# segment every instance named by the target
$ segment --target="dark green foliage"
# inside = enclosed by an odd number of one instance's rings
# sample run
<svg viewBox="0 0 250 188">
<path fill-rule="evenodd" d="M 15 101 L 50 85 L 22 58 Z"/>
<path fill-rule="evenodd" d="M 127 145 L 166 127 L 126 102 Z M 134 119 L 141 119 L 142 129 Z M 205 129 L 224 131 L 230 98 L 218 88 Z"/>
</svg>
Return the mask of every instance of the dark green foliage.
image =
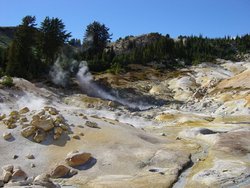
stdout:
<svg viewBox="0 0 250 188">
<path fill-rule="evenodd" d="M 6 63 L 6 74 L 13 76 L 21 77 L 29 79 L 36 78 L 44 74 L 47 74 L 49 70 L 49 66 L 52 65 L 58 54 L 65 43 L 70 36 L 71 35 L 64 30 L 65 26 L 61 20 L 57 18 L 53 18 L 51 19 L 47 17 L 45 19 L 42 23 L 41 29 L 36 28 L 35 17 L 27 16 L 22 19 L 22 24 L 18 26 L 14 39 L 10 46 L 8 50 L 8 59 L 4 55 L 4 60 L 1 60 L 3 56 L 0 50 L 0 66 L 4 67 Z"/>
<path fill-rule="evenodd" d="M 5 49 L 0 47 L 0 68 L 3 68 L 4 64 L 4 53 Z"/>
<path fill-rule="evenodd" d="M 80 39 L 76 39 L 75 38 L 71 39 L 68 43 L 70 45 L 76 47 L 81 47 L 81 40 Z"/>
<path fill-rule="evenodd" d="M 10 87 L 14 86 L 14 85 L 12 77 L 8 76 L 4 76 L 2 79 L 1 84 L 6 87 Z"/>
<path fill-rule="evenodd" d="M 36 77 L 37 69 L 36 63 L 38 63 L 38 59 L 37 59 L 35 51 L 36 41 L 36 34 L 35 21 L 35 17 L 29 16 L 25 16 L 22 21 L 22 24 L 18 26 L 14 39 L 8 51 L 8 64 L 7 62 L 6 72 L 8 75 L 21 77 L 26 78 L 30 78 L 34 75 Z"/>
<path fill-rule="evenodd" d="M 89 70 L 95 72 L 99 72 L 107 70 L 110 66 L 111 65 L 107 62 L 100 59 L 95 59 L 93 60 L 89 60 L 88 63 Z"/>
<path fill-rule="evenodd" d="M 44 21 L 41 24 L 39 38 L 38 42 L 40 53 L 46 64 L 51 65 L 53 64 L 59 53 L 61 48 L 71 35 L 70 33 L 67 33 L 66 29 L 65 31 L 65 26 L 61 19 L 56 18 L 52 18 L 46 17 Z"/>
<path fill-rule="evenodd" d="M 123 66 L 133 63 L 145 64 L 151 62 L 156 62 L 165 64 L 167 68 L 178 68 L 181 64 L 177 62 L 183 61 L 187 65 L 196 65 L 200 63 L 200 62 L 213 61 L 217 58 L 220 58 L 228 60 L 236 60 L 237 54 L 242 53 L 246 53 L 250 52 L 250 35 L 246 35 L 242 37 L 236 37 L 236 40 L 229 37 L 211 39 L 206 37 L 198 36 L 192 36 L 188 37 L 184 36 L 179 36 L 177 40 L 171 39 L 169 35 L 164 36 L 154 33 L 150 34 L 151 35 L 157 35 L 157 40 L 150 43 L 144 45 L 140 45 L 136 46 L 136 42 L 134 40 L 130 40 L 130 36 L 126 36 L 124 40 L 128 40 L 128 51 L 124 53 L 114 56 L 113 60 L 113 64 L 119 64 Z M 121 41 L 122 39 L 118 40 Z"/>
<path fill-rule="evenodd" d="M 117 75 L 118 74 L 123 70 L 121 64 L 118 63 L 114 63 L 114 65 L 113 63 L 108 71 L 109 72 Z"/>
<path fill-rule="evenodd" d="M 102 55 L 103 50 L 106 48 L 107 44 L 110 40 L 111 39 L 111 35 L 109 32 L 109 28 L 105 26 L 105 25 L 95 21 L 94 22 L 88 25 L 84 36 L 83 43 L 84 55 L 83 53 L 84 58 L 89 59 L 93 59 L 94 57 Z"/>
</svg>

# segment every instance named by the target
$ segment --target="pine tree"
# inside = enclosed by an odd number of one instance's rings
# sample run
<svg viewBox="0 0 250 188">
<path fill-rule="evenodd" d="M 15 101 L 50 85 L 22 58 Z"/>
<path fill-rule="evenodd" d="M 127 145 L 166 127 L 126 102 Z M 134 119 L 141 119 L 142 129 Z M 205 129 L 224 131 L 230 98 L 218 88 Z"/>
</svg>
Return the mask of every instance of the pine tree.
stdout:
<svg viewBox="0 0 250 188">
<path fill-rule="evenodd" d="M 61 19 L 56 18 L 52 18 L 46 17 L 42 23 L 41 22 L 40 34 L 38 44 L 39 42 L 39 50 L 42 57 L 46 64 L 51 65 L 52 65 L 55 60 L 57 57 L 60 51 L 60 49 L 64 44 L 71 36 L 72 35 L 65 30 L 65 26 Z"/>
<path fill-rule="evenodd" d="M 35 44 L 36 44 L 35 40 L 36 34 L 35 22 L 36 18 L 33 16 L 27 16 L 22 19 L 22 24 L 18 26 L 18 28 L 16 34 L 12 43 L 9 49 L 7 66 L 6 71 L 6 73 L 12 76 L 16 76 L 26 78 L 30 78 L 35 70 L 34 67 L 37 67 L 33 64 L 36 63 L 34 51 Z"/>
<path fill-rule="evenodd" d="M 85 51 L 85 58 L 87 55 L 87 58 L 92 58 L 97 55 L 100 54 L 102 55 L 102 53 L 107 44 L 110 40 L 112 35 L 109 32 L 109 28 L 105 26 L 105 25 L 95 21 L 94 22 L 88 25 L 86 30 L 85 33 L 83 41 L 83 48 Z"/>
</svg>

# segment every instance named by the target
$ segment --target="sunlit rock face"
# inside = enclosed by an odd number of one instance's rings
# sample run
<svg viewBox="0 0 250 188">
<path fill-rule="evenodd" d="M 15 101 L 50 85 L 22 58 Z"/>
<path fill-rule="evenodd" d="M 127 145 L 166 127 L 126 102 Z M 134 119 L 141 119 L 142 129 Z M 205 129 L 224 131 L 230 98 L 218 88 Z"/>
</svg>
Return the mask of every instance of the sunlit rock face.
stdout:
<svg viewBox="0 0 250 188">
<path fill-rule="evenodd" d="M 74 88 L 70 90 L 50 87 L 42 83 L 32 83 L 20 78 L 14 78 L 15 88 L 0 88 L 0 146 L 1 150 L 0 165 L 3 169 L 4 181 L 0 181 L 0 185 L 11 186 L 17 185 L 34 186 L 45 186 L 57 187 L 57 182 L 75 187 L 197 187 L 246 187 L 249 183 L 250 170 L 249 166 L 250 136 L 249 124 L 250 106 L 250 90 L 249 81 L 250 62 L 234 62 L 219 60 L 215 63 L 206 63 L 170 72 L 139 65 L 131 65 L 131 71 L 120 75 L 114 75 L 107 73 L 96 75 L 91 75 L 91 82 L 103 92 L 109 98 L 99 95 L 93 95 L 80 89 L 87 85 Z M 16 172 L 12 182 L 11 178 L 14 172 L 14 167 Z M 79 81 L 74 84 L 85 84 Z"/>
</svg>

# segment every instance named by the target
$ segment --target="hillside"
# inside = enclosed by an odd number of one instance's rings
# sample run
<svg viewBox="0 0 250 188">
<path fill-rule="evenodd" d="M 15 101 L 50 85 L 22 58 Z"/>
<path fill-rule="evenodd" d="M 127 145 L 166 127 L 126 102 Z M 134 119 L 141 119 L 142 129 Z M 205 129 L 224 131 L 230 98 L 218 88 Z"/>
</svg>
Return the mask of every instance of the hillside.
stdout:
<svg viewBox="0 0 250 188">
<path fill-rule="evenodd" d="M 43 82 L 32 83 L 24 79 L 14 78 L 15 87 L 10 88 L 1 86 L 0 93 L 0 147 L 1 151 L 0 162 L 5 179 L 0 181 L 4 187 L 27 186 L 38 187 L 69 187 L 73 188 L 82 187 L 90 188 L 101 187 L 122 188 L 132 187 L 136 188 L 145 187 L 239 187 L 246 188 L 250 181 L 250 167 L 249 154 L 250 150 L 249 107 L 250 92 L 248 83 L 250 64 L 250 58 L 243 62 L 234 62 L 218 59 L 213 63 L 203 63 L 197 66 L 192 66 L 173 71 L 161 70 L 146 66 L 131 64 L 129 72 L 117 74 L 104 73 L 92 75 L 87 71 L 87 67 L 82 67 L 74 80 L 74 85 L 66 89 L 52 86 Z"/>
<path fill-rule="evenodd" d="M 0 47 L 6 48 L 7 47 L 8 47 L 12 40 L 13 40 L 16 29 L 16 27 L 0 27 Z"/>
</svg>

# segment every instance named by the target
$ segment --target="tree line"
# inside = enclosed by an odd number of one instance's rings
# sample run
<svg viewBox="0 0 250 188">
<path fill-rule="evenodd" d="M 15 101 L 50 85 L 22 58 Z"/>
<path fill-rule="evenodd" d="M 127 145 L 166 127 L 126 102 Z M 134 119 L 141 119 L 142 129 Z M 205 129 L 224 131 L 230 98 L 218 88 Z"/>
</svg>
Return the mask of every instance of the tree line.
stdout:
<svg viewBox="0 0 250 188">
<path fill-rule="evenodd" d="M 55 60 L 61 48 L 71 35 L 65 30 L 65 26 L 61 19 L 56 18 L 52 18 L 46 17 L 39 28 L 36 25 L 36 18 L 33 16 L 27 16 L 22 19 L 22 23 L 18 26 L 13 40 L 10 46 L 6 49 L 2 51 L 1 60 L 1 64 L 2 69 L 7 75 L 21 77 L 29 79 L 36 78 L 48 72 L 49 68 Z"/>
<path fill-rule="evenodd" d="M 69 51 L 71 47 L 77 49 L 73 54 L 74 59 L 87 61 L 91 71 L 104 71 L 108 70 L 117 74 L 121 68 L 126 68 L 127 65 L 134 63 L 145 65 L 150 62 L 156 62 L 164 64 L 168 68 L 177 68 L 181 65 L 192 65 L 207 61 L 213 61 L 217 58 L 232 60 L 237 60 L 238 54 L 250 53 L 250 35 L 238 36 L 234 38 L 229 37 L 219 38 L 209 38 L 201 36 L 179 36 L 176 40 L 167 35 L 162 35 L 158 33 L 149 34 L 158 39 L 139 46 L 136 42 L 136 37 L 132 40 L 129 36 L 124 39 L 128 41 L 127 50 L 121 53 L 117 53 L 110 44 L 112 37 L 107 26 L 96 21 L 88 25 L 84 33 L 83 40 L 73 38 L 70 41 L 71 34 L 65 30 L 65 26 L 62 20 L 58 18 L 52 18 L 46 17 L 38 28 L 35 16 L 27 16 L 22 19 L 22 23 L 18 26 L 13 40 L 10 46 L 6 49 L 0 48 L 0 75 L 6 74 L 7 75 L 21 77 L 28 79 L 32 79 L 47 75 L 51 67 L 60 54 L 65 45 Z"/>
<path fill-rule="evenodd" d="M 129 50 L 124 53 L 115 54 L 112 48 L 103 51 L 102 55 L 91 59 L 94 65 L 102 63 L 107 66 L 103 68 L 112 67 L 125 67 L 129 64 L 135 63 L 136 64 L 143 64 L 145 65 L 151 62 L 161 63 L 165 65 L 166 68 L 177 68 L 184 65 L 196 65 L 202 62 L 213 62 L 218 58 L 228 60 L 237 61 L 241 60 L 242 55 L 250 52 L 250 35 L 248 34 L 241 37 L 238 36 L 234 38 L 229 37 L 217 38 L 210 38 L 201 36 L 180 36 L 176 39 L 170 38 L 169 35 L 164 36 L 158 33 L 151 33 L 151 35 L 157 35 L 157 40 L 152 42 L 145 45 L 136 45 L 135 40 L 130 40 L 128 45 Z"/>
</svg>

